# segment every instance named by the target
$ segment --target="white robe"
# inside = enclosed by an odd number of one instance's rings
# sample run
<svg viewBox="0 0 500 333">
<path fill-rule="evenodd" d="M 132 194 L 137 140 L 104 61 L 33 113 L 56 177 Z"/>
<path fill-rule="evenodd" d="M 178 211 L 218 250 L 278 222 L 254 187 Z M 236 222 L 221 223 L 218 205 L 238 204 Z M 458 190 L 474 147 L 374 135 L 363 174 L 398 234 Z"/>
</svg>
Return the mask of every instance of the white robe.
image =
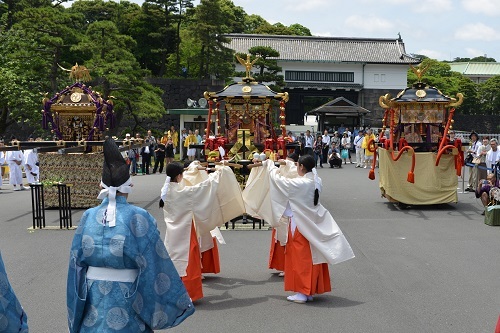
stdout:
<svg viewBox="0 0 500 333">
<path fill-rule="evenodd" d="M 353 258 L 354 254 L 344 235 L 331 215 L 320 203 L 314 206 L 315 179 L 311 171 L 302 177 L 286 178 L 274 165 L 273 161 L 263 161 L 263 167 L 253 168 L 247 182 L 248 193 L 245 188 L 245 203 L 248 209 L 254 211 L 274 227 L 279 227 L 282 222 L 282 216 L 289 204 L 293 213 L 294 222 L 301 233 L 310 243 L 313 264 L 319 264 L 323 263 L 336 264 Z M 266 186 L 269 186 L 267 192 L 268 196 L 264 198 L 257 195 L 265 196 Z"/>
<path fill-rule="evenodd" d="M 268 221 L 272 220 L 269 192 L 269 178 L 266 169 L 262 167 L 252 168 L 251 172 L 247 180 L 245 188 L 242 193 L 247 213 L 254 217 L 263 219 L 264 221 Z M 275 238 L 283 245 L 287 244 L 288 237 L 288 217 L 280 220 L 277 225 L 271 225 L 276 229 Z M 278 172 L 283 176 L 289 178 L 294 178 L 299 177 L 295 163 L 289 160 L 286 160 L 286 164 L 279 167 Z M 262 205 L 264 209 L 259 209 Z M 259 210 L 260 214 L 254 210 Z"/>
<path fill-rule="evenodd" d="M 7 152 L 7 162 L 9 166 L 9 172 L 10 170 L 9 177 L 9 183 L 12 185 L 22 185 L 23 180 L 22 179 L 22 169 L 24 158 L 23 153 L 20 151 L 11 151 Z M 19 166 L 16 162 L 16 161 L 20 161 L 21 163 Z"/>
<path fill-rule="evenodd" d="M 25 170 L 27 181 L 30 184 L 37 182 L 39 178 L 39 168 L 36 164 L 38 161 L 37 153 L 33 150 L 32 149 L 28 150 L 25 150 L 24 155 L 24 162 Z M 31 170 L 28 168 L 31 167 Z"/>
<path fill-rule="evenodd" d="M 185 185 L 192 186 L 200 183 L 208 179 L 208 173 L 204 170 L 199 170 L 198 168 L 200 165 L 199 161 L 192 161 L 187 170 L 183 174 L 183 178 Z M 214 247 L 213 236 L 217 239 L 220 244 L 226 244 L 218 226 L 208 233 L 200 234 L 197 233 L 200 248 L 200 252 L 202 253 L 211 249 Z M 198 230 L 195 220 L 195 229 Z"/>
<path fill-rule="evenodd" d="M 500 148 L 497 148 L 497 151 L 494 151 L 491 149 L 487 152 L 485 160 L 486 166 L 489 169 L 491 169 L 496 163 L 500 161 Z M 488 170 L 488 173 L 492 173 L 494 171 Z"/>
<path fill-rule="evenodd" d="M 195 185 L 189 186 L 184 181 L 180 183 L 170 182 L 166 194 L 161 198 L 165 201 L 164 210 L 164 218 L 166 225 L 166 231 L 165 244 L 169 254 L 180 276 L 186 276 L 186 269 L 188 264 L 191 226 L 192 220 L 196 221 L 196 230 L 198 235 L 210 234 L 211 230 L 222 225 L 232 219 L 242 215 L 245 211 L 240 187 L 232 170 L 226 166 L 217 166 L 217 171 L 208 175 L 207 179 Z"/>
</svg>

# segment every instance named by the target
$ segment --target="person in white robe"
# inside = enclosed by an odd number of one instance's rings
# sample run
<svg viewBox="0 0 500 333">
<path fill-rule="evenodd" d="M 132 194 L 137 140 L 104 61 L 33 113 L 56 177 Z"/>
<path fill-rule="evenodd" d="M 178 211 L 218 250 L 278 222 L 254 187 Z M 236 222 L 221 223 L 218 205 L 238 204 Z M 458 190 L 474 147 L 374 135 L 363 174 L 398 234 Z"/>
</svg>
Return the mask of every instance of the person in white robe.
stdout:
<svg viewBox="0 0 500 333">
<path fill-rule="evenodd" d="M 166 226 L 165 244 L 172 260 L 180 276 L 184 278 L 188 275 L 188 263 L 201 260 L 192 257 L 199 254 L 191 253 L 193 220 L 196 224 L 196 236 L 209 234 L 214 229 L 222 225 L 226 222 L 243 214 L 245 210 L 240 187 L 232 170 L 227 166 L 222 165 L 216 166 L 216 171 L 208 175 L 206 179 L 195 185 L 187 185 L 183 178 L 182 171 L 172 171 L 180 168 L 178 163 L 172 163 L 167 166 L 167 177 L 161 193 L 160 207 L 163 207 Z M 193 300 L 203 297 L 201 290 L 195 290 L 186 284 L 189 293 Z M 198 292 L 195 298 L 193 292 Z"/>
<path fill-rule="evenodd" d="M 274 227 L 279 228 L 288 224 L 288 235 L 293 235 L 298 230 L 309 243 L 313 265 L 328 264 L 336 264 L 353 258 L 354 254 L 344 235 L 331 215 L 317 200 L 316 193 L 321 192 L 321 181 L 315 172 L 314 161 L 310 156 L 304 156 L 299 159 L 297 171 L 300 177 L 289 178 L 276 167 L 273 161 L 266 160 L 262 162 L 262 167 L 253 168 L 247 181 L 244 198 L 247 211 L 253 211 Z M 287 297 L 287 300 L 299 303 L 304 303 L 312 300 L 312 295 L 299 292 L 294 295 Z M 287 243 L 286 233 L 276 233 L 281 243 Z M 287 290 L 287 278 L 292 279 L 285 267 L 285 289 Z M 310 171 L 305 166 L 307 158 L 311 160 Z M 290 264 L 287 256 L 286 267 Z M 283 215 L 290 218 L 283 220 Z M 293 162 L 285 161 L 291 166 Z"/>
<path fill-rule="evenodd" d="M 28 184 L 32 184 L 38 182 L 39 178 L 38 156 L 35 150 L 31 149 L 27 150 L 25 150 L 24 155 L 24 166 L 26 177 Z"/>
<path fill-rule="evenodd" d="M 7 161 L 9 168 L 9 183 L 13 186 L 13 190 L 15 191 L 24 190 L 23 184 L 22 169 L 24 162 L 24 154 L 20 151 L 8 151 L 7 154 Z"/>
<path fill-rule="evenodd" d="M 269 261 L 268 265 L 270 269 L 275 269 L 280 271 L 279 276 L 284 277 L 284 249 L 287 241 L 288 229 L 288 217 L 283 217 L 279 226 L 273 228 L 271 245 Z M 259 173 L 255 171 L 250 173 L 246 186 L 242 193 L 243 198 L 246 205 L 247 213 L 254 217 L 264 219 L 253 210 L 251 204 L 246 204 L 255 201 L 251 196 L 262 197 L 263 200 L 270 200 L 269 195 L 269 187 L 265 185 L 262 188 L 266 193 L 259 194 L 255 193 L 255 189 L 253 186 L 255 183 L 254 177 L 258 177 Z M 299 177 L 296 166 L 299 156 L 293 152 L 284 160 L 279 161 L 280 166 L 278 172 L 285 177 L 290 178 L 294 178 Z M 287 210 L 291 209 L 288 203 Z M 256 165 L 262 165 L 261 163 Z"/>
<path fill-rule="evenodd" d="M 195 160 L 189 164 L 188 168 L 183 173 L 183 179 L 186 185 L 193 186 L 198 184 L 208 179 L 208 174 L 205 167 L 201 166 L 199 161 Z M 219 227 L 216 227 L 208 233 L 200 234 L 198 238 L 202 259 L 204 253 L 207 253 L 215 247 L 215 239 L 220 244 L 226 244 Z M 196 229 L 196 221 L 194 221 L 195 227 Z M 202 274 L 204 268 L 202 264 Z"/>
</svg>

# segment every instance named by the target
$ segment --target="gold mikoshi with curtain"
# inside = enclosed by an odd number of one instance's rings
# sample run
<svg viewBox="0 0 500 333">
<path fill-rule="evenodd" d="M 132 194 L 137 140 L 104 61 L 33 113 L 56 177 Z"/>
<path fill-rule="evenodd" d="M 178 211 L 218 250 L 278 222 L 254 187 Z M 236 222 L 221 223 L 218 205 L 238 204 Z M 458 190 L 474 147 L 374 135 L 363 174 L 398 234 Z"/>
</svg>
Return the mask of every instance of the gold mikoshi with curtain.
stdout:
<svg viewBox="0 0 500 333">
<path fill-rule="evenodd" d="M 450 138 L 449 132 L 453 127 L 455 108 L 463 103 L 463 95 L 459 92 L 455 98 L 444 95 L 439 89 L 428 85 L 422 81 L 422 77 L 428 67 L 414 67 L 410 65 L 417 76 L 418 82 L 403 90 L 394 98 L 387 94 L 379 98 L 379 105 L 386 110 L 382 121 L 382 129 L 377 143 L 371 139 L 366 148 L 375 153 L 369 175 L 369 179 L 375 179 L 375 168 L 379 157 L 379 184 L 382 195 L 392 202 L 398 202 L 410 205 L 424 205 L 448 203 L 458 201 L 457 191 L 458 181 L 463 165 L 463 153 L 461 140 L 457 138 Z"/>
</svg>

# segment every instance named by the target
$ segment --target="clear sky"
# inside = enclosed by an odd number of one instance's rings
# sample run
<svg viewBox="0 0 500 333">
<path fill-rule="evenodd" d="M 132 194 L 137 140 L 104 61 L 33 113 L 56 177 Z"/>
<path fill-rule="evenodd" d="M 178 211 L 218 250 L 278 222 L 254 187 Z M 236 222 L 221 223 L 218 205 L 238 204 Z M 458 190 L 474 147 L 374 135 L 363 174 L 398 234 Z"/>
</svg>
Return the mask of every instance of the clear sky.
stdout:
<svg viewBox="0 0 500 333">
<path fill-rule="evenodd" d="M 280 22 L 287 26 L 298 23 L 310 29 L 313 35 L 337 37 L 355 37 L 396 38 L 399 32 L 404 40 L 407 53 L 423 54 L 439 60 L 451 60 L 457 57 L 468 58 L 485 55 L 500 61 L 500 0 L 334 0 L 233 0 L 234 4 L 243 8 L 247 14 L 258 14 L 271 23 Z M 141 4 L 143 0 L 129 0 Z"/>
</svg>

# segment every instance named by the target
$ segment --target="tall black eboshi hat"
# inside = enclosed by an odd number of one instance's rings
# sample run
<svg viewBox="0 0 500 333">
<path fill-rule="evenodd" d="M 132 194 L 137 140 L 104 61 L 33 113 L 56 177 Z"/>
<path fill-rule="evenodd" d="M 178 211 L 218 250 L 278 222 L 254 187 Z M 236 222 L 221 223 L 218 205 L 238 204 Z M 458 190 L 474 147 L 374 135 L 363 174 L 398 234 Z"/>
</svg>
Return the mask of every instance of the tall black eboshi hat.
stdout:
<svg viewBox="0 0 500 333">
<path fill-rule="evenodd" d="M 114 140 L 110 138 L 105 140 L 103 148 L 104 154 L 104 159 L 102 175 L 102 183 L 109 187 L 119 187 L 125 183 L 130 178 L 129 171 L 129 167 L 120 152 Z"/>
</svg>

